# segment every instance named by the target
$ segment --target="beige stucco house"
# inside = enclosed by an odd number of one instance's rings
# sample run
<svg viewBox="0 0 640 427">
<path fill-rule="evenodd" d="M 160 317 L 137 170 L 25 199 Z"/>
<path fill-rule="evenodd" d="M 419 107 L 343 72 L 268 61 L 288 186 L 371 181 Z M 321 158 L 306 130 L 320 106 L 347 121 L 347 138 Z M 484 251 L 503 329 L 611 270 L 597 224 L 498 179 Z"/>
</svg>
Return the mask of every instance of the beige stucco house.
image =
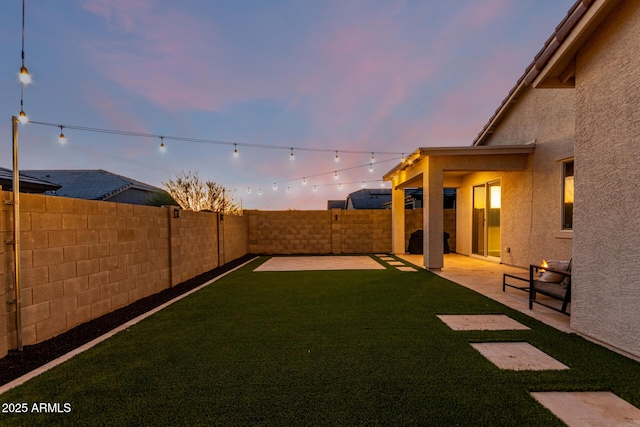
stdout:
<svg viewBox="0 0 640 427">
<path fill-rule="evenodd" d="M 571 325 L 578 332 L 640 357 L 640 200 L 637 196 L 640 180 L 640 3 L 634 0 L 579 0 L 571 9 L 470 147 L 446 148 L 419 148 L 383 177 L 393 182 L 393 251 L 404 252 L 402 189 L 407 186 L 424 187 L 424 265 L 432 269 L 443 269 L 441 195 L 443 186 L 458 188 L 457 231 L 457 253 L 524 267 L 545 259 L 573 259 L 573 287 Z"/>
</svg>

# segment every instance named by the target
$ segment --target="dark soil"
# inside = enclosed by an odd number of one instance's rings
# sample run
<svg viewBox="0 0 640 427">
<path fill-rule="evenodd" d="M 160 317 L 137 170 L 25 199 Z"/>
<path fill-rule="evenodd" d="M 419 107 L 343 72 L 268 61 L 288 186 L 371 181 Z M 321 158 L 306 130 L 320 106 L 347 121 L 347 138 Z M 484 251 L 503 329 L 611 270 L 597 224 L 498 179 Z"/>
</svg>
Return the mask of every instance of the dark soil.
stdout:
<svg viewBox="0 0 640 427">
<path fill-rule="evenodd" d="M 23 351 L 11 350 L 4 358 L 0 359 L 0 385 L 3 385 L 71 351 L 131 320 L 175 298 L 238 266 L 252 258 L 252 254 L 245 256 L 186 281 L 156 294 L 146 297 L 126 306 L 76 327 L 62 334 L 37 344 L 23 347 Z"/>
</svg>

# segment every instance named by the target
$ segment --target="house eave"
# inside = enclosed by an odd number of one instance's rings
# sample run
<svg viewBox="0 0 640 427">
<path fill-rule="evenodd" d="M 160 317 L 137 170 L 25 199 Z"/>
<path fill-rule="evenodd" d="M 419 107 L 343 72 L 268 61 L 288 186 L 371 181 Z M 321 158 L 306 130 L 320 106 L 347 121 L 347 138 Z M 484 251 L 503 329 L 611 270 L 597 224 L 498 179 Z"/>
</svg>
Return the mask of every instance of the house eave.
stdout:
<svg viewBox="0 0 640 427">
<path fill-rule="evenodd" d="M 532 154 L 535 150 L 535 143 L 531 143 L 526 145 L 500 145 L 492 146 L 450 147 L 422 147 L 417 149 L 402 162 L 398 163 L 395 167 L 383 175 L 383 181 L 391 181 L 397 173 L 410 167 L 429 157 L 444 156 L 489 156 L 519 154 Z"/>
<path fill-rule="evenodd" d="M 578 3 L 569 17 L 563 21 L 554 34 L 554 38 L 539 55 L 535 62 L 535 66 L 529 71 L 525 81 L 536 88 L 571 88 L 575 86 L 575 58 L 578 51 L 596 30 L 603 21 L 620 2 L 620 0 L 583 0 Z"/>
</svg>

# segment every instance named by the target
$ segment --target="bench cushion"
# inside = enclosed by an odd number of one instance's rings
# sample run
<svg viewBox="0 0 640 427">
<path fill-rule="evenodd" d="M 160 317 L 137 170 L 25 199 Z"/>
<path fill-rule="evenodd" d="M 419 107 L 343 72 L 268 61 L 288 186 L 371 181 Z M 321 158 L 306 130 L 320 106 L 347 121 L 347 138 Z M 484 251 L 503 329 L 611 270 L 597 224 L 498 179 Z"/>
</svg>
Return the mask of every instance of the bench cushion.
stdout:
<svg viewBox="0 0 640 427">
<path fill-rule="evenodd" d="M 539 280 L 542 282 L 556 283 L 560 283 L 564 280 L 566 276 L 562 274 L 550 271 L 545 271 L 542 275 Z M 568 271 L 570 267 L 570 261 L 562 261 L 550 260 L 548 263 L 548 268 L 560 271 Z"/>
<path fill-rule="evenodd" d="M 566 286 L 564 286 L 560 283 L 553 283 L 540 281 L 534 281 L 533 287 L 536 292 L 552 297 L 562 300 L 564 300 L 567 291 Z"/>
</svg>

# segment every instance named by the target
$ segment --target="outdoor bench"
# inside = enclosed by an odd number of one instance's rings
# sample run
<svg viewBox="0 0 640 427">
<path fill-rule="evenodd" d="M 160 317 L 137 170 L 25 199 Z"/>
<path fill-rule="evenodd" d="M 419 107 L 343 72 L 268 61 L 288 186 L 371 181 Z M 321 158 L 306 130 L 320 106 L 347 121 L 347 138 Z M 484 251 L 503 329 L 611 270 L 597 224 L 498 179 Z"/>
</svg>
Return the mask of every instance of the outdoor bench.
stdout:
<svg viewBox="0 0 640 427">
<path fill-rule="evenodd" d="M 528 278 L 506 273 L 503 276 L 503 293 L 509 287 L 527 292 L 529 293 L 529 309 L 533 309 L 533 303 L 539 304 L 565 314 L 570 315 L 567 311 L 567 307 L 571 300 L 571 274 L 570 267 L 568 271 L 535 265 L 530 265 Z M 542 302 L 535 297 L 538 293 L 554 299 L 561 301 L 562 305 L 560 309 L 551 305 Z M 551 281 L 542 279 L 539 275 L 539 271 L 549 272 L 552 277 Z M 520 281 L 520 283 L 514 281 Z"/>
<path fill-rule="evenodd" d="M 529 274 L 529 310 L 533 309 L 533 302 L 560 312 L 567 315 L 571 315 L 566 311 L 568 305 L 571 301 L 571 271 L 551 268 L 534 265 L 530 265 Z M 562 305 L 560 309 L 536 299 L 538 293 L 561 301 Z M 558 280 L 551 281 L 535 280 L 540 270 L 544 270 L 547 273 L 555 274 Z"/>
</svg>

